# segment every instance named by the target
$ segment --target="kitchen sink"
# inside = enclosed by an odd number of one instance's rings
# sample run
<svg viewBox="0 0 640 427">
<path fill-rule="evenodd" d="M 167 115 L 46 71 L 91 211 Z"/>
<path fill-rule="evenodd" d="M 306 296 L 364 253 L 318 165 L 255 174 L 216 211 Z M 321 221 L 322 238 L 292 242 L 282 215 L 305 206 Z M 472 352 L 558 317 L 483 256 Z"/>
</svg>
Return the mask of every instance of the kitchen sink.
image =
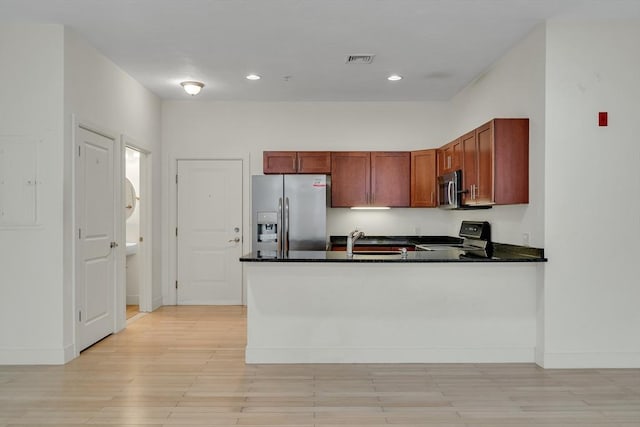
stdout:
<svg viewBox="0 0 640 427">
<path fill-rule="evenodd" d="M 393 255 L 401 255 L 401 251 L 353 251 L 354 256 L 355 255 L 388 255 L 386 256 Z"/>
</svg>

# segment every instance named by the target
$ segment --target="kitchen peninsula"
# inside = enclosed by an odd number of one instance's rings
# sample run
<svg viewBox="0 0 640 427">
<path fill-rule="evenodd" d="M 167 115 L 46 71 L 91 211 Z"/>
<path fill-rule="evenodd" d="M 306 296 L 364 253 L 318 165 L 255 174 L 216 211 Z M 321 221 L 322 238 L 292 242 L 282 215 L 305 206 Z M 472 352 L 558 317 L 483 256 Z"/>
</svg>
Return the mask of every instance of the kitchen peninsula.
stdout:
<svg viewBox="0 0 640 427">
<path fill-rule="evenodd" d="M 394 254 L 357 253 L 357 247 L 406 243 L 412 249 L 417 248 L 406 236 L 400 241 L 374 237 L 357 241 L 352 258 L 343 251 L 292 251 L 284 258 L 264 258 L 253 252 L 240 259 L 246 263 L 248 322 L 246 363 L 363 363 L 534 362 L 537 336 L 537 295 L 541 292 L 544 257 L 541 250 L 493 243 L 491 257 L 477 257 L 457 248 L 443 248 Z M 340 238 L 331 238 L 334 244 L 341 244 Z"/>
</svg>

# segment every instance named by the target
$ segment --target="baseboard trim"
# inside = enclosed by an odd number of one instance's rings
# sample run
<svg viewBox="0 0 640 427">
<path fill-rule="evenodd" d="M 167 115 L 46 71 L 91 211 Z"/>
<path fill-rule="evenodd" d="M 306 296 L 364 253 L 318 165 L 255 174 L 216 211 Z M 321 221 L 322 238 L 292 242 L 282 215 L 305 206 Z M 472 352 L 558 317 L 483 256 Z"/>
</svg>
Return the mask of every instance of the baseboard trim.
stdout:
<svg viewBox="0 0 640 427">
<path fill-rule="evenodd" d="M 595 369 L 618 368 L 640 368 L 640 352 L 610 352 L 612 353 L 596 352 L 587 353 L 581 352 L 573 353 L 545 353 L 542 366 L 546 369 Z"/>
<path fill-rule="evenodd" d="M 64 362 L 65 364 L 74 359 L 78 356 L 75 352 L 75 346 L 72 344 L 68 345 L 64 348 Z"/>
<path fill-rule="evenodd" d="M 73 345 L 68 345 L 62 348 L 0 348 L 0 365 L 62 365 L 75 358 Z"/>
<path fill-rule="evenodd" d="M 536 347 L 535 356 L 535 362 L 538 366 L 543 367 L 544 367 L 544 352 L 540 349 Z"/>
<path fill-rule="evenodd" d="M 152 311 L 154 311 L 158 308 L 164 305 L 163 302 L 163 297 L 161 296 L 152 300 Z"/>
<path fill-rule="evenodd" d="M 531 363 L 535 362 L 535 349 L 531 347 L 515 348 L 511 347 L 487 348 L 258 348 L 246 347 L 245 362 L 251 364 L 268 363 L 272 364 L 283 363 Z"/>
</svg>

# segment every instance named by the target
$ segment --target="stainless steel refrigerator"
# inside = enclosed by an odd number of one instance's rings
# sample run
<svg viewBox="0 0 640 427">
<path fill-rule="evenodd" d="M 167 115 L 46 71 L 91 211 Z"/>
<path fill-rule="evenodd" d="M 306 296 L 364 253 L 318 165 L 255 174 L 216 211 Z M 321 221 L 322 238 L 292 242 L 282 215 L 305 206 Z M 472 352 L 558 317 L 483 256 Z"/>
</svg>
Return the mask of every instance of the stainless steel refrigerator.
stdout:
<svg viewBox="0 0 640 427">
<path fill-rule="evenodd" d="M 329 204 L 330 182 L 327 175 L 254 175 L 252 179 L 252 219 L 253 223 L 252 250 L 262 257 L 287 257 L 289 251 L 314 250 L 326 251 L 326 209 Z"/>
</svg>

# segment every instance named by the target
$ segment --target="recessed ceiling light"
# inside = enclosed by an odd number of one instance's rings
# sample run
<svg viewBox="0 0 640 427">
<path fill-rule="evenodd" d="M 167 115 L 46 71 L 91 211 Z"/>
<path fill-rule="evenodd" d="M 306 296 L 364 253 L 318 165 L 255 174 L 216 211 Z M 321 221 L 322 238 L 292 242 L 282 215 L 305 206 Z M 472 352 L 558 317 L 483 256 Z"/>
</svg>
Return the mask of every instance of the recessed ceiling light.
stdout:
<svg viewBox="0 0 640 427">
<path fill-rule="evenodd" d="M 201 82 L 193 81 L 185 81 L 180 83 L 180 84 L 184 89 L 187 94 L 194 96 L 196 95 L 201 91 L 204 86 L 205 85 Z"/>
<path fill-rule="evenodd" d="M 256 74 L 250 74 L 246 76 L 246 79 L 251 80 L 258 80 L 262 77 Z"/>
<path fill-rule="evenodd" d="M 386 78 L 390 81 L 398 81 L 402 79 L 403 77 L 399 75 L 395 74 L 393 74 L 389 76 Z"/>
</svg>

